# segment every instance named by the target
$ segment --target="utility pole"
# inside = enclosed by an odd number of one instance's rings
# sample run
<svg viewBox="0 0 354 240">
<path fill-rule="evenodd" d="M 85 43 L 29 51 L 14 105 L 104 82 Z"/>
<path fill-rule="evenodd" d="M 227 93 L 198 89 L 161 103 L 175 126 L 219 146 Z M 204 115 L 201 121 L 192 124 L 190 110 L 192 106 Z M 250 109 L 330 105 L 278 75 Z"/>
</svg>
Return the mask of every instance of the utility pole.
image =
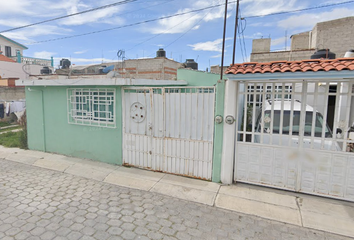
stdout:
<svg viewBox="0 0 354 240">
<path fill-rule="evenodd" d="M 223 38 L 222 49 L 221 66 L 220 80 L 224 79 L 223 78 L 223 72 L 224 56 L 225 40 L 226 28 L 227 12 L 227 10 L 228 0 L 225 0 L 225 10 L 224 21 Z"/>
<path fill-rule="evenodd" d="M 232 65 L 234 65 L 235 61 L 236 44 L 237 31 L 238 27 L 238 21 L 239 5 L 239 0 L 237 0 L 236 12 L 235 23 L 234 37 L 233 50 L 233 54 Z"/>
</svg>

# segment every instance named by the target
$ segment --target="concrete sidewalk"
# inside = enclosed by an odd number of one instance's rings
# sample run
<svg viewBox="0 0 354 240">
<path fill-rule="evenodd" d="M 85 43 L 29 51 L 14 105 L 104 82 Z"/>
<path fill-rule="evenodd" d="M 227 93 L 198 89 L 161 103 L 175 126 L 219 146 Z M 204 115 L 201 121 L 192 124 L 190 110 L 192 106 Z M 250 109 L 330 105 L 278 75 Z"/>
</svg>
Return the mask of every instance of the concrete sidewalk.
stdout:
<svg viewBox="0 0 354 240">
<path fill-rule="evenodd" d="M 351 237 L 354 237 L 354 203 L 301 194 L 254 186 L 244 184 L 240 184 L 229 186 L 225 186 L 215 183 L 167 174 L 143 170 L 112 165 L 85 159 L 74 158 L 61 155 L 28 150 L 24 150 L 16 148 L 7 148 L 0 146 L 0 158 L 49 169 L 129 188 L 133 188 L 162 194 L 178 198 L 221 208 L 290 224 L 324 231 Z"/>
</svg>

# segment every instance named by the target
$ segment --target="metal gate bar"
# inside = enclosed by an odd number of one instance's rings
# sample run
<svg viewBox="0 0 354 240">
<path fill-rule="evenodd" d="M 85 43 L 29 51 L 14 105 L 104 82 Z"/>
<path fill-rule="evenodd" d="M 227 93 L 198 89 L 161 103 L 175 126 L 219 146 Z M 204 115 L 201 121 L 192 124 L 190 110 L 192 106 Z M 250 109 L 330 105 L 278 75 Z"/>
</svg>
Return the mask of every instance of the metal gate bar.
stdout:
<svg viewBox="0 0 354 240">
<path fill-rule="evenodd" d="M 214 113 L 215 87 L 175 87 L 153 88 L 134 88 L 130 87 L 122 89 L 124 118 L 123 125 L 123 163 L 125 164 L 148 169 L 210 180 L 212 172 L 212 158 L 214 122 L 213 124 Z M 132 112 L 135 108 L 136 104 L 146 116 L 137 119 L 133 118 Z"/>
</svg>

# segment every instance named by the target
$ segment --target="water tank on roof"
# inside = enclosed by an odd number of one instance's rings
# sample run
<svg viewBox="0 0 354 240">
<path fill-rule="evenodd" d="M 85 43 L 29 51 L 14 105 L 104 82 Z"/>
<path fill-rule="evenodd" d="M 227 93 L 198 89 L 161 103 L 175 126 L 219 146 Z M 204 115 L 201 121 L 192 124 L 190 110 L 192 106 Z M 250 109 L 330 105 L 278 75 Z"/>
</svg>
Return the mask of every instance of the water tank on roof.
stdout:
<svg viewBox="0 0 354 240">
<path fill-rule="evenodd" d="M 190 68 L 196 70 L 198 70 L 198 63 L 193 60 L 195 59 L 186 59 L 186 60 L 185 64 L 186 68 Z"/>
<path fill-rule="evenodd" d="M 40 73 L 43 75 L 47 75 L 52 73 L 52 71 L 49 67 L 45 66 L 40 70 Z"/>
<path fill-rule="evenodd" d="M 166 52 L 163 48 L 159 48 L 159 49 L 156 53 L 156 57 L 166 57 Z"/>
<path fill-rule="evenodd" d="M 70 67 L 71 63 L 69 59 L 61 59 L 60 62 L 61 69 L 66 69 Z"/>
<path fill-rule="evenodd" d="M 344 58 L 353 58 L 354 56 L 354 50 L 352 49 L 349 50 L 345 53 Z"/>
<path fill-rule="evenodd" d="M 321 49 L 319 50 L 312 55 L 311 54 L 311 59 L 322 59 L 320 58 L 329 59 L 335 59 L 336 55 L 334 54 L 336 53 L 330 52 L 330 49 Z"/>
</svg>

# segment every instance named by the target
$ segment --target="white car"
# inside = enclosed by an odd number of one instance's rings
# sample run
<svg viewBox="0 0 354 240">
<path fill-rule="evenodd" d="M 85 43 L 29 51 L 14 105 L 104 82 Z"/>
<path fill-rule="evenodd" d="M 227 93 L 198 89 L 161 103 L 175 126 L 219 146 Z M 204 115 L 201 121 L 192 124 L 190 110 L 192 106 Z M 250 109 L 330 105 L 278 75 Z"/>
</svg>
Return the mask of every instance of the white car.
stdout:
<svg viewBox="0 0 354 240">
<path fill-rule="evenodd" d="M 267 100 L 263 107 L 262 106 L 256 122 L 255 131 L 255 142 L 260 143 L 285 146 L 298 147 L 300 138 L 300 128 L 301 102 L 297 100 L 294 100 L 293 105 L 293 116 L 292 129 L 290 129 L 291 105 L 292 104 L 291 100 L 283 100 L 283 121 L 282 128 L 280 127 L 281 117 L 281 107 L 282 101 L 278 100 Z M 332 133 L 327 124 L 324 127 L 324 135 L 322 139 L 323 123 L 323 118 L 322 114 L 316 111 L 315 118 L 314 137 L 311 141 L 313 121 L 312 121 L 314 109 L 310 106 L 306 105 L 305 123 L 303 127 L 303 137 L 302 142 L 304 148 L 322 149 L 329 150 L 341 150 L 337 142 L 332 140 Z M 262 110 L 264 113 L 264 117 L 262 120 Z M 262 128 L 263 123 L 263 134 L 261 134 Z M 311 148 L 311 142 L 313 146 Z M 273 110 L 273 116 L 272 113 L 272 108 Z"/>
</svg>

